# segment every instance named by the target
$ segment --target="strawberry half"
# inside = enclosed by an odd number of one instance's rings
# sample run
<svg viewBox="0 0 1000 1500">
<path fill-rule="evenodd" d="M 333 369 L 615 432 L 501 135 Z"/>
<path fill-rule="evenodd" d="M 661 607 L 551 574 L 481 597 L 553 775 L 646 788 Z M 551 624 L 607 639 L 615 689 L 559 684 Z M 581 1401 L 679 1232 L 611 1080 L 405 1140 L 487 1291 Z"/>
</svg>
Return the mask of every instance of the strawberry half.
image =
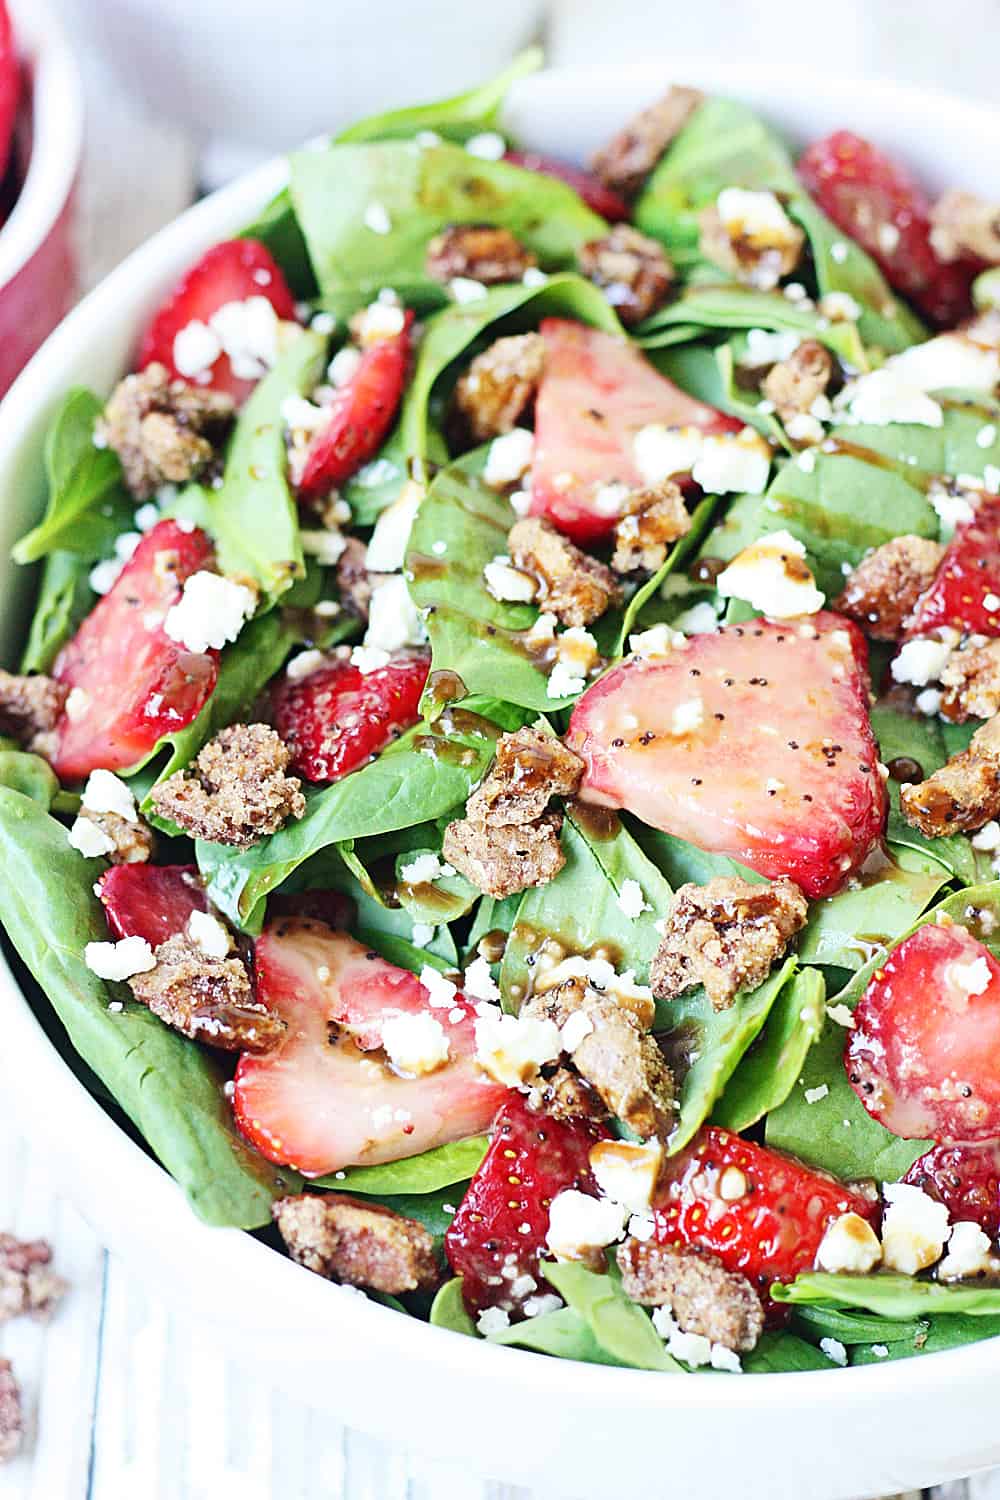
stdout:
<svg viewBox="0 0 1000 1500">
<path fill-rule="evenodd" d="M 347 935 L 309 918 L 288 918 L 268 923 L 255 946 L 257 997 L 288 1024 L 285 1038 L 265 1056 L 242 1055 L 237 1069 L 233 1105 L 237 1123 L 244 1136 L 271 1161 L 293 1166 L 307 1176 L 317 1176 L 355 1165 L 369 1165 L 401 1159 L 484 1131 L 508 1091 L 484 1077 L 475 1063 L 475 1008 L 459 994 L 445 1006 L 432 1007 L 430 993 L 410 971 L 395 967 Z M 434 1072 L 408 1077 L 396 1072 L 380 1049 L 384 1022 L 397 1015 L 431 1016 L 443 1026 L 449 1045 L 449 1059 Z"/>
<path fill-rule="evenodd" d="M 539 1261 L 545 1257 L 550 1203 L 560 1191 L 573 1188 L 598 1196 L 590 1169 L 589 1152 L 595 1141 L 608 1137 L 605 1127 L 583 1119 L 559 1120 L 533 1109 L 524 1096 L 514 1093 L 507 1100 L 494 1123 L 491 1147 L 473 1178 L 445 1237 L 445 1254 L 455 1273 L 463 1277 L 463 1298 L 473 1316 L 487 1307 L 500 1306 L 514 1316 L 523 1315 L 523 1302 L 536 1288 L 514 1290 L 519 1277 L 529 1277 L 538 1282 Z"/>
<path fill-rule="evenodd" d="M 929 1196 L 947 1207 L 952 1221 L 975 1221 L 994 1240 L 1000 1232 L 1000 1143 L 992 1142 L 982 1146 L 936 1146 L 922 1156 L 910 1167 L 903 1180 L 919 1188 Z"/>
<path fill-rule="evenodd" d="M 907 170 L 869 142 L 851 132 L 842 129 L 812 144 L 801 156 L 797 169 L 804 185 L 830 219 L 872 256 L 893 288 L 912 301 L 935 326 L 951 327 L 971 312 L 971 283 L 982 265 L 969 259 L 946 263 L 939 258 L 931 242 L 930 203 L 926 194 Z"/>
<path fill-rule="evenodd" d="M 15 46 L 12 27 L 5 0 L 0 0 L 0 179 L 4 175 L 9 161 L 21 88 L 21 74 Z"/>
<path fill-rule="evenodd" d="M 177 335 L 192 322 L 206 323 L 225 305 L 262 297 L 271 304 L 280 320 L 296 320 L 295 300 L 278 264 L 265 245 L 254 239 L 235 239 L 215 245 L 178 281 L 152 319 L 142 339 L 137 366 L 142 369 L 154 361 L 164 364 L 174 377 L 185 378 L 175 363 L 174 346 Z M 230 394 L 239 405 L 245 402 L 257 381 L 236 376 L 225 353 L 213 363 L 209 387 Z"/>
<path fill-rule="evenodd" d="M 566 743 L 587 762 L 580 795 L 586 801 L 628 810 L 648 825 L 683 838 L 708 851 L 729 855 L 768 877 L 790 876 L 810 898 L 832 894 L 864 861 L 882 832 L 887 806 L 869 714 L 864 641 L 856 627 L 830 612 L 785 624 L 759 619 L 690 638 L 684 647 L 658 659 L 630 658 L 613 668 L 585 692 L 574 707 Z"/>
<path fill-rule="evenodd" d="M 919 636 L 945 626 L 993 637 L 1000 636 L 1000 497 L 989 497 L 981 502 L 972 518 L 959 526 L 947 548 L 933 583 L 919 601 L 907 629 L 907 637 Z"/>
<path fill-rule="evenodd" d="M 192 912 L 208 912 L 209 903 L 195 865 L 159 866 L 135 863 L 112 866 L 98 882 L 98 895 L 104 907 L 109 927 L 116 939 L 138 936 L 145 939 L 154 949 L 173 935 L 185 931 Z"/>
<path fill-rule="evenodd" d="M 989 950 L 961 924 L 926 923 L 896 948 L 873 977 L 855 1011 L 844 1054 L 848 1080 L 866 1110 L 896 1135 L 906 1139 L 928 1138 L 940 1142 L 982 1142 L 1000 1137 L 1000 967 Z"/>
<path fill-rule="evenodd" d="M 419 705 L 431 663 L 428 653 L 401 653 L 382 667 L 364 674 L 346 658 L 331 658 L 331 663 L 298 680 L 282 677 L 271 692 L 275 728 L 292 752 L 292 769 L 312 782 L 333 782 L 359 767 L 419 719 Z"/>
<path fill-rule="evenodd" d="M 81 780 L 98 767 L 117 771 L 137 764 L 166 733 L 180 730 L 192 722 L 214 689 L 218 673 L 218 652 L 191 653 L 168 637 L 162 625 L 168 609 L 180 598 L 185 580 L 194 573 L 215 567 L 213 545 L 204 531 L 164 519 L 145 535 L 109 592 L 98 603 L 57 658 L 53 676 L 73 692 L 57 727 L 57 746 L 50 761 L 62 781 Z"/>
<path fill-rule="evenodd" d="M 609 222 L 627 221 L 630 217 L 630 207 L 622 197 L 585 169 L 546 154 L 510 150 L 505 153 L 505 161 L 527 170 L 561 181 L 573 189 L 588 207 Z"/>
<path fill-rule="evenodd" d="M 659 1190 L 653 1212 L 656 1240 L 662 1244 L 694 1246 L 712 1252 L 728 1270 L 743 1273 L 764 1295 L 772 1282 L 790 1282 L 801 1272 L 811 1270 L 828 1224 L 846 1212 L 854 1212 L 871 1221 L 878 1210 L 875 1204 L 828 1175 L 809 1168 L 791 1158 L 716 1127 L 705 1127 L 690 1148 L 667 1161 L 665 1178 Z"/>
<path fill-rule="evenodd" d="M 631 489 L 644 486 L 632 452 L 636 432 L 650 424 L 698 427 L 709 433 L 740 430 L 740 424 L 688 395 L 662 376 L 628 340 L 565 319 L 545 318 L 539 327 L 547 348 L 545 367 L 536 402 L 534 459 L 532 466 L 532 514 L 542 514 L 577 543 L 589 544 L 611 535 L 623 505 L 608 505 L 600 493 L 604 486 L 620 483 Z"/>
<path fill-rule="evenodd" d="M 298 485 L 299 495 L 306 500 L 320 499 L 347 480 L 363 465 L 374 458 L 388 434 L 403 396 L 409 365 L 414 314 L 407 310 L 402 331 L 398 334 L 380 338 L 364 351 L 355 374 L 336 394 L 330 406 L 330 416 L 326 427 L 316 435 L 309 448 Z"/>
</svg>

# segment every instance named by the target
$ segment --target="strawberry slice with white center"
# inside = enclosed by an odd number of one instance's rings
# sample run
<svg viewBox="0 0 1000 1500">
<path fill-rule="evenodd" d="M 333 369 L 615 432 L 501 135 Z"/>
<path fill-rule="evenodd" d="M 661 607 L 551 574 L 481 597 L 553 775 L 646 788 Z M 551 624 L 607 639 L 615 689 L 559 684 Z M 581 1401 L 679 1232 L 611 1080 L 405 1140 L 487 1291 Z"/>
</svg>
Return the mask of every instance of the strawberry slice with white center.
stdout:
<svg viewBox="0 0 1000 1500">
<path fill-rule="evenodd" d="M 104 908 L 109 927 L 117 940 L 137 936 L 145 939 L 154 949 L 175 934 L 184 932 L 193 912 L 209 912 L 209 903 L 196 866 L 157 866 L 146 863 L 113 865 L 98 883 L 98 894 Z"/>
<path fill-rule="evenodd" d="M 401 1159 L 484 1131 L 508 1091 L 487 1078 L 475 1064 L 475 1010 L 458 991 L 450 996 L 426 988 L 412 972 L 394 966 L 351 937 L 308 918 L 288 918 L 269 923 L 256 943 L 255 962 L 258 998 L 287 1023 L 286 1037 L 265 1056 L 243 1055 L 237 1070 L 233 1103 L 236 1120 L 243 1135 L 270 1160 L 293 1166 L 307 1176 L 318 1176 L 355 1165 L 369 1165 Z M 428 1071 L 405 1074 L 391 1062 L 392 1033 L 384 1028 L 401 1017 L 437 1023 L 447 1041 L 447 1059 Z"/>
<path fill-rule="evenodd" d="M 625 491 L 645 485 L 633 451 L 635 435 L 646 426 L 695 427 L 707 434 L 740 430 L 741 424 L 688 395 L 661 375 L 628 340 L 570 320 L 546 317 L 539 327 L 546 346 L 546 363 L 536 402 L 534 459 L 532 467 L 532 513 L 543 515 L 577 543 L 595 542 L 610 535 L 624 507 Z"/>
<path fill-rule="evenodd" d="M 16 52 L 12 28 L 5 0 L 0 0 L 0 179 L 5 175 L 14 135 L 14 127 L 21 87 L 20 69 Z"/>
<path fill-rule="evenodd" d="M 971 519 L 959 526 L 947 548 L 933 583 L 919 601 L 907 629 L 907 637 L 921 636 L 944 626 L 993 637 L 1000 636 L 1000 497 L 990 496 L 980 503 Z"/>
<path fill-rule="evenodd" d="M 239 405 L 245 401 L 265 370 L 261 361 L 263 329 L 253 330 L 253 320 L 260 322 L 260 300 L 270 304 L 279 320 L 296 321 L 295 299 L 277 262 L 264 244 L 251 238 L 224 241 L 210 249 L 175 285 L 151 321 L 141 341 L 138 365 L 141 370 L 154 361 L 165 365 L 173 376 L 230 394 Z M 256 366 L 253 376 L 242 374 L 243 362 L 222 351 L 222 339 L 211 323 L 221 309 L 243 304 L 248 323 L 248 344 L 243 356 L 249 366 Z M 202 368 L 193 356 L 202 348 L 207 360 Z"/>
<path fill-rule="evenodd" d="M 633 657 L 616 666 L 585 692 L 574 708 L 566 742 L 587 764 L 579 796 L 587 801 L 633 813 L 645 823 L 712 852 L 728 855 L 771 879 L 788 875 L 812 898 L 831 894 L 863 863 L 881 834 L 888 806 L 869 718 L 864 642 L 858 629 L 833 613 L 780 623 L 761 619 L 688 638 L 685 646 L 653 659 Z"/>
<path fill-rule="evenodd" d="M 168 611 L 181 597 L 185 580 L 197 572 L 214 568 L 214 551 L 209 537 L 201 530 L 164 519 L 145 535 L 109 592 L 98 603 L 57 658 L 53 675 L 71 691 L 56 730 L 57 744 L 50 762 L 63 781 L 83 780 L 94 768 L 118 770 L 134 766 L 168 733 L 181 730 L 193 721 L 214 689 L 218 673 L 218 652 L 193 653 L 168 637 L 163 624 Z"/>
<path fill-rule="evenodd" d="M 906 1139 L 929 1138 L 939 1142 L 979 1142 L 1000 1138 L 1000 966 L 988 948 L 960 924 L 926 923 L 896 948 L 873 977 L 856 1010 L 844 1053 L 848 1080 L 867 1111 L 895 1134 Z"/>
</svg>

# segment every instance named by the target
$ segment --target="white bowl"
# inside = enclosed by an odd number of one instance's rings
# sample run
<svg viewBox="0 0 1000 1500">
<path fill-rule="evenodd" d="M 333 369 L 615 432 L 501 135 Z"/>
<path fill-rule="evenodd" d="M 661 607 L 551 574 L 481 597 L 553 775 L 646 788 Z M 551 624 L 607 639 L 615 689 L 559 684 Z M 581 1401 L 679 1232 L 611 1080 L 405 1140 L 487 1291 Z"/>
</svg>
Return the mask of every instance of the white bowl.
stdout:
<svg viewBox="0 0 1000 1500">
<path fill-rule="evenodd" d="M 5 1095 L 26 1133 L 51 1147 L 53 1182 L 77 1202 L 106 1243 L 177 1305 L 217 1332 L 222 1345 L 297 1396 L 330 1409 L 339 1421 L 463 1463 L 472 1471 L 580 1497 L 672 1492 L 696 1500 L 738 1493 L 746 1500 L 833 1500 L 919 1488 L 1000 1462 L 994 1395 L 1000 1375 L 1000 1338 L 920 1359 L 850 1370 L 724 1379 L 672 1377 L 557 1361 L 439 1331 L 334 1288 L 239 1231 L 210 1229 L 198 1222 L 167 1175 L 114 1124 L 51 1047 L 8 970 L 0 967 L 4 1028 L 0 1067 Z M 532 146 L 579 157 L 672 77 L 744 97 L 803 139 L 844 124 L 870 134 L 906 156 L 932 185 L 959 184 L 995 191 L 994 164 L 1000 157 L 1000 116 L 946 96 L 878 84 L 839 82 L 792 72 L 672 59 L 659 65 L 543 75 L 517 87 L 507 119 Z M 206 247 L 249 221 L 283 179 L 281 165 L 269 165 L 191 210 L 132 256 L 75 310 L 28 366 L 0 408 L 0 490 L 8 506 L 0 518 L 3 553 L 34 517 L 41 499 L 41 448 L 48 418 L 66 388 L 79 381 L 106 392 L 125 365 L 139 325 L 166 286 Z M 0 589 L 0 661 L 13 656 L 25 615 L 9 564 Z"/>
</svg>

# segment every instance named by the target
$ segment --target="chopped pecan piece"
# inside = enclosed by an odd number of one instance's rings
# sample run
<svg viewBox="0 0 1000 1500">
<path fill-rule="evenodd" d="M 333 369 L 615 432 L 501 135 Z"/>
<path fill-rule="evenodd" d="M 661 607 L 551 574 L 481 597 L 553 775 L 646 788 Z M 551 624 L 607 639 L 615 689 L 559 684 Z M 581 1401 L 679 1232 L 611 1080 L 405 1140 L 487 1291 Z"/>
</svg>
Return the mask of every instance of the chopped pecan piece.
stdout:
<svg viewBox="0 0 1000 1500">
<path fill-rule="evenodd" d="M 699 219 L 700 230 L 699 249 L 703 256 L 734 276 L 738 280 L 762 290 L 772 290 L 783 276 L 791 274 L 799 264 L 805 244 L 804 231 L 790 222 L 785 236 L 771 243 L 760 243 L 755 236 L 732 231 L 723 222 L 716 206 L 712 204 L 702 210 Z"/>
<path fill-rule="evenodd" d="M 190 769 L 177 772 L 153 789 L 152 798 L 157 812 L 195 838 L 246 848 L 278 830 L 290 818 L 301 818 L 306 806 L 299 779 L 286 775 L 291 753 L 273 729 L 263 724 L 235 724 L 221 731 L 202 748 Z"/>
<path fill-rule="evenodd" d="M 526 270 L 537 265 L 537 258 L 508 229 L 488 224 L 460 224 L 447 227 L 428 243 L 425 266 L 427 273 L 432 279 L 446 284 L 456 278 L 467 278 L 489 285 L 520 281 Z"/>
<path fill-rule="evenodd" d="M 663 97 L 637 114 L 592 157 L 591 165 L 597 176 L 609 187 L 627 196 L 636 194 L 667 148 L 685 125 L 704 97 L 700 91 L 680 86 L 671 86 Z"/>
<path fill-rule="evenodd" d="M 828 350 L 816 340 L 804 340 L 786 359 L 772 366 L 761 385 L 762 394 L 773 403 L 778 414 L 783 421 L 790 421 L 796 414 L 809 413 L 815 400 L 825 393 L 833 375 L 833 359 Z"/>
<path fill-rule="evenodd" d="M 628 224 L 618 222 L 605 237 L 584 244 L 578 254 L 579 267 L 584 275 L 601 289 L 625 326 L 638 324 L 660 308 L 666 301 L 675 277 L 674 267 L 659 242 L 644 235 Z"/>
<path fill-rule="evenodd" d="M 832 608 L 858 621 L 868 635 L 876 639 L 894 641 L 900 639 L 906 622 L 921 596 L 932 583 L 946 549 L 939 543 L 913 535 L 901 535 L 880 546 L 866 556 L 850 574 L 842 592 L 833 602 Z"/>
<path fill-rule="evenodd" d="M 375 1202 L 333 1193 L 324 1196 L 304 1194 L 286 1197 L 274 1203 L 272 1213 L 293 1261 L 331 1280 L 392 1295 L 434 1288 L 441 1279 L 432 1236 L 423 1225 Z"/>
<path fill-rule="evenodd" d="M 234 401 L 227 394 L 186 384 L 171 378 L 166 366 L 155 362 L 142 371 L 125 377 L 111 395 L 94 435 L 119 455 L 127 487 L 137 498 L 146 499 L 165 483 L 183 483 L 196 477 L 210 463 L 235 413 Z"/>
<path fill-rule="evenodd" d="M 727 1008 L 739 992 L 760 985 L 783 954 L 791 938 L 807 921 L 807 902 L 798 887 L 788 879 L 756 884 L 737 877 L 714 877 L 704 885 L 686 884 L 679 888 L 666 915 L 662 939 L 651 967 L 651 985 L 657 997 L 670 999 L 701 983 L 716 1010 Z"/>
<path fill-rule="evenodd" d="M 595 1090 L 582 1077 L 566 1068 L 560 1067 L 548 1078 L 543 1080 L 539 1087 L 541 1107 L 545 1113 L 559 1120 L 588 1119 L 605 1119 L 608 1112 Z"/>
<path fill-rule="evenodd" d="M 367 547 L 359 538 L 349 537 L 336 566 L 336 579 L 341 603 L 344 609 L 363 622 L 367 623 L 372 590 L 371 576 L 367 569 Z"/>
<path fill-rule="evenodd" d="M 669 545 L 690 531 L 691 519 L 684 502 L 683 492 L 674 481 L 668 480 L 657 486 L 632 492 L 626 502 L 624 514 L 615 527 L 615 550 L 610 563 L 614 571 L 622 575 L 639 571 L 654 572 L 664 563 Z"/>
<path fill-rule="evenodd" d="M 0 669 L 0 733 L 14 739 L 25 748 L 44 754 L 47 747 L 51 749 L 50 736 L 63 710 L 69 689 L 63 684 L 45 675 L 18 676 Z"/>
<path fill-rule="evenodd" d="M 79 816 L 97 827 L 112 841 L 113 847 L 105 856 L 114 864 L 147 863 L 152 857 L 155 846 L 155 835 L 147 823 L 142 819 L 129 820 L 114 812 L 97 812 L 84 808 Z"/>
<path fill-rule="evenodd" d="M 663 1306 L 668 1308 L 683 1331 L 700 1335 L 733 1351 L 749 1351 L 755 1347 L 763 1329 L 764 1315 L 761 1300 L 751 1283 L 742 1274 L 727 1271 L 713 1255 L 688 1247 L 679 1247 L 628 1237 L 618 1249 L 617 1258 L 625 1294 L 633 1301 L 646 1306 Z"/>
<path fill-rule="evenodd" d="M 621 599 L 621 589 L 610 569 L 587 555 L 546 520 L 536 517 L 526 517 L 516 522 L 509 533 L 508 549 L 516 566 L 536 578 L 539 585 L 538 601 L 543 609 L 552 613 L 566 626 L 585 626 L 597 619 Z"/>
<path fill-rule="evenodd" d="M 46 1240 L 21 1241 L 11 1234 L 0 1233 L 0 1323 L 26 1313 L 46 1321 L 68 1289 L 68 1284 L 51 1269 L 52 1249 Z"/>
<path fill-rule="evenodd" d="M 210 957 L 183 932 L 172 936 L 154 950 L 156 965 L 152 970 L 135 975 L 128 981 L 134 996 L 165 1023 L 185 1036 L 226 1051 L 264 1052 L 273 1047 L 285 1031 L 285 1023 L 254 997 L 252 982 L 243 961 L 233 954 L 223 959 Z"/>
<path fill-rule="evenodd" d="M 475 441 L 483 442 L 513 430 L 534 400 L 543 373 L 545 361 L 545 342 L 538 332 L 500 338 L 475 358 L 457 383 L 455 394 L 456 407 Z"/>
<path fill-rule="evenodd" d="M 555 736 L 530 727 L 524 727 L 515 732 L 502 735 L 498 741 L 494 760 L 486 776 L 467 801 L 466 817 L 474 821 L 506 826 L 529 824 L 542 816 L 552 796 L 572 797 L 578 788 L 584 769 L 584 762 Z"/>
<path fill-rule="evenodd" d="M 23 1436 L 23 1417 L 21 1408 L 20 1391 L 9 1360 L 0 1357 L 0 1463 L 8 1462 L 15 1457 L 20 1450 Z"/>
<path fill-rule="evenodd" d="M 975 257 L 991 265 L 1000 265 L 1000 203 L 984 200 L 971 193 L 960 190 L 950 190 L 941 196 L 933 206 L 931 214 L 932 227 L 931 242 L 940 258 L 951 261 L 966 255 Z"/>
<path fill-rule="evenodd" d="M 969 644 L 951 653 L 939 677 L 943 690 L 940 711 L 943 716 L 954 722 L 964 722 L 971 718 L 992 719 L 1000 710 L 1000 640 L 989 640 L 980 645 Z"/>
<path fill-rule="evenodd" d="M 559 839 L 562 822 L 561 813 L 551 812 L 530 823 L 518 825 L 488 824 L 467 818 L 450 823 L 445 831 L 442 850 L 444 858 L 481 891 L 498 899 L 550 882 L 565 865 L 565 857 Z"/>
<path fill-rule="evenodd" d="M 973 832 L 1000 815 L 1000 715 L 985 722 L 973 736 L 967 749 L 955 755 L 920 784 L 902 786 L 900 794 L 901 808 L 907 821 L 927 836 L 933 838 L 957 832 Z"/>
</svg>

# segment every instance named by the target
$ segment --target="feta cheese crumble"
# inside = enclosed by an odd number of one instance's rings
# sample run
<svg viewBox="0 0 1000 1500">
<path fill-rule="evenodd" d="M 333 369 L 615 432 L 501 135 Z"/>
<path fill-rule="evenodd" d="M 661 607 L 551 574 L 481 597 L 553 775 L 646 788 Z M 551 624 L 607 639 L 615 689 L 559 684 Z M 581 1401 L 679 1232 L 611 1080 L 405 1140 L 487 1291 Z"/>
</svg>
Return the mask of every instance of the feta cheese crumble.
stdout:
<svg viewBox="0 0 1000 1500">
<path fill-rule="evenodd" d="M 502 489 L 519 481 L 531 466 L 534 448 L 534 433 L 527 429 L 515 427 L 509 432 L 493 439 L 489 446 L 483 477 L 485 483 L 493 488 Z"/>
<path fill-rule="evenodd" d="M 661 424 L 648 424 L 638 431 L 633 440 L 633 458 L 646 485 L 655 486 L 676 474 L 690 472 L 701 454 L 704 436 L 699 428 L 692 426 L 670 428 Z"/>
<path fill-rule="evenodd" d="M 486 958 L 480 955 L 473 960 L 464 971 L 463 992 L 474 999 L 490 1002 L 500 1002 L 500 990 L 493 978 L 490 966 Z"/>
<path fill-rule="evenodd" d="M 392 229 L 392 221 L 386 208 L 381 202 L 374 200 L 367 205 L 363 215 L 363 224 L 372 232 L 381 236 L 388 235 Z"/>
<path fill-rule="evenodd" d="M 231 944 L 230 935 L 227 929 L 218 919 L 208 912 L 194 911 L 189 918 L 187 926 L 188 935 L 207 957 L 223 960 L 228 956 Z"/>
<path fill-rule="evenodd" d="M 851 1212 L 841 1215 L 828 1226 L 817 1252 L 816 1263 L 821 1270 L 832 1273 L 845 1272 L 865 1273 L 873 1269 L 881 1261 L 882 1249 L 878 1238 L 870 1224 L 858 1214 Z"/>
<path fill-rule="evenodd" d="M 708 435 L 704 438 L 701 451 L 692 468 L 692 477 L 708 494 L 733 493 L 761 494 L 767 488 L 772 456 L 770 447 L 754 429 L 747 427 L 737 434 Z"/>
<path fill-rule="evenodd" d="M 886 365 L 849 383 L 838 398 L 837 406 L 845 407 L 854 422 L 870 425 L 913 424 L 937 428 L 943 425 L 943 414 L 940 405 L 928 396 L 920 385 L 907 381 L 902 374 Z"/>
<path fill-rule="evenodd" d="M 428 1004 L 435 1009 L 452 1009 L 457 992 L 457 985 L 447 978 L 434 966 L 426 963 L 419 974 L 419 982 L 428 993 Z"/>
<path fill-rule="evenodd" d="M 781 619 L 815 613 L 823 607 L 825 596 L 816 586 L 814 577 L 804 561 L 806 550 L 802 542 L 784 529 L 763 536 L 736 556 L 716 579 L 719 595 L 745 600 L 768 616 Z"/>
<path fill-rule="evenodd" d="M 193 653 L 202 653 L 210 648 L 220 649 L 228 643 L 236 640 L 244 624 L 253 614 L 256 606 L 256 594 L 249 588 L 221 575 L 201 570 L 186 578 L 181 599 L 168 610 L 163 623 L 164 630 L 171 639 Z"/>
<path fill-rule="evenodd" d="M 450 1045 L 440 1021 L 426 1014 L 402 1014 L 385 1020 L 382 1027 L 382 1044 L 393 1066 L 402 1073 L 414 1076 L 422 1076 L 437 1070 L 448 1060 Z"/>
<path fill-rule="evenodd" d="M 472 136 L 465 142 L 465 148 L 468 153 L 483 160 L 498 161 L 502 159 L 507 149 L 506 142 L 503 136 L 495 131 L 483 131 Z"/>
<path fill-rule="evenodd" d="M 531 575 L 514 567 L 506 556 L 497 556 L 484 566 L 483 575 L 487 589 L 493 597 L 502 602 L 531 602 L 537 594 L 538 584 Z"/>
<path fill-rule="evenodd" d="M 882 1225 L 883 1263 L 889 1269 L 912 1275 L 930 1266 L 940 1258 L 948 1233 L 948 1209 L 915 1186 L 899 1182 L 883 1185 L 883 1195 L 887 1204 Z"/>
<path fill-rule="evenodd" d="M 664 623 L 660 623 L 644 631 L 629 636 L 629 650 L 633 654 L 647 660 L 666 659 L 675 649 L 683 649 L 686 644 L 684 634 Z"/>
<path fill-rule="evenodd" d="M 427 638 L 423 620 L 409 593 L 405 578 L 399 573 L 384 580 L 373 589 L 369 609 L 369 622 L 364 639 L 364 645 L 379 647 L 390 654 L 407 646 L 423 644 Z"/>
<path fill-rule="evenodd" d="M 590 1152 L 591 1170 L 602 1194 L 634 1212 L 643 1212 L 649 1209 L 659 1178 L 663 1161 L 663 1146 L 657 1141 L 638 1143 L 620 1140 L 606 1140 L 595 1143 Z"/>
<path fill-rule="evenodd" d="M 85 816 L 78 816 L 68 831 L 67 836 L 69 845 L 86 858 L 95 858 L 110 854 L 115 848 L 115 843 L 98 825 Z"/>
<path fill-rule="evenodd" d="M 84 951 L 84 959 L 87 966 L 98 978 L 115 981 L 124 981 L 136 974 L 151 971 L 157 963 L 150 944 L 142 937 L 132 936 L 116 942 L 92 942 L 87 944 Z"/>
<path fill-rule="evenodd" d="M 933 681 L 937 681 L 957 642 L 957 634 L 949 631 L 942 640 L 925 637 L 905 642 L 891 663 L 890 671 L 894 681 L 922 687 Z"/>
<path fill-rule="evenodd" d="M 947 1252 L 937 1267 L 936 1275 L 939 1280 L 951 1280 L 974 1276 L 992 1268 L 990 1239 L 977 1223 L 970 1221 L 958 1221 L 952 1227 L 947 1247 Z"/>
<path fill-rule="evenodd" d="M 796 231 L 776 195 L 770 191 L 757 191 L 736 187 L 726 187 L 717 195 L 716 208 L 725 231 L 731 239 L 748 241 L 753 248 L 763 249 L 798 243 Z"/>
<path fill-rule="evenodd" d="M 511 1088 L 517 1088 L 533 1080 L 541 1066 L 558 1058 L 561 1051 L 559 1030 L 551 1020 L 509 1015 L 496 1010 L 495 1014 L 479 1014 L 475 1024 L 476 1061 L 482 1070 L 499 1083 Z"/>
<path fill-rule="evenodd" d="M 546 1241 L 549 1250 L 560 1260 L 580 1260 L 618 1240 L 624 1232 L 627 1212 L 623 1205 L 608 1199 L 599 1199 L 574 1189 L 567 1189 L 556 1194 L 551 1203 Z"/>
<path fill-rule="evenodd" d="M 636 879 L 628 878 L 623 881 L 617 896 L 617 904 L 626 917 L 630 920 L 636 920 L 642 913 L 651 909 L 650 904 L 645 900 L 641 885 Z"/>
<path fill-rule="evenodd" d="M 378 515 L 367 550 L 366 565 L 368 571 L 376 573 L 395 573 L 402 570 L 412 528 L 425 493 L 425 487 L 411 480 L 406 483 L 395 501 Z"/>
<path fill-rule="evenodd" d="M 134 796 L 126 783 L 113 773 L 102 769 L 96 769 L 90 773 L 81 800 L 81 805 L 85 810 L 97 813 L 113 813 L 131 823 L 137 822 L 138 817 Z"/>
</svg>

